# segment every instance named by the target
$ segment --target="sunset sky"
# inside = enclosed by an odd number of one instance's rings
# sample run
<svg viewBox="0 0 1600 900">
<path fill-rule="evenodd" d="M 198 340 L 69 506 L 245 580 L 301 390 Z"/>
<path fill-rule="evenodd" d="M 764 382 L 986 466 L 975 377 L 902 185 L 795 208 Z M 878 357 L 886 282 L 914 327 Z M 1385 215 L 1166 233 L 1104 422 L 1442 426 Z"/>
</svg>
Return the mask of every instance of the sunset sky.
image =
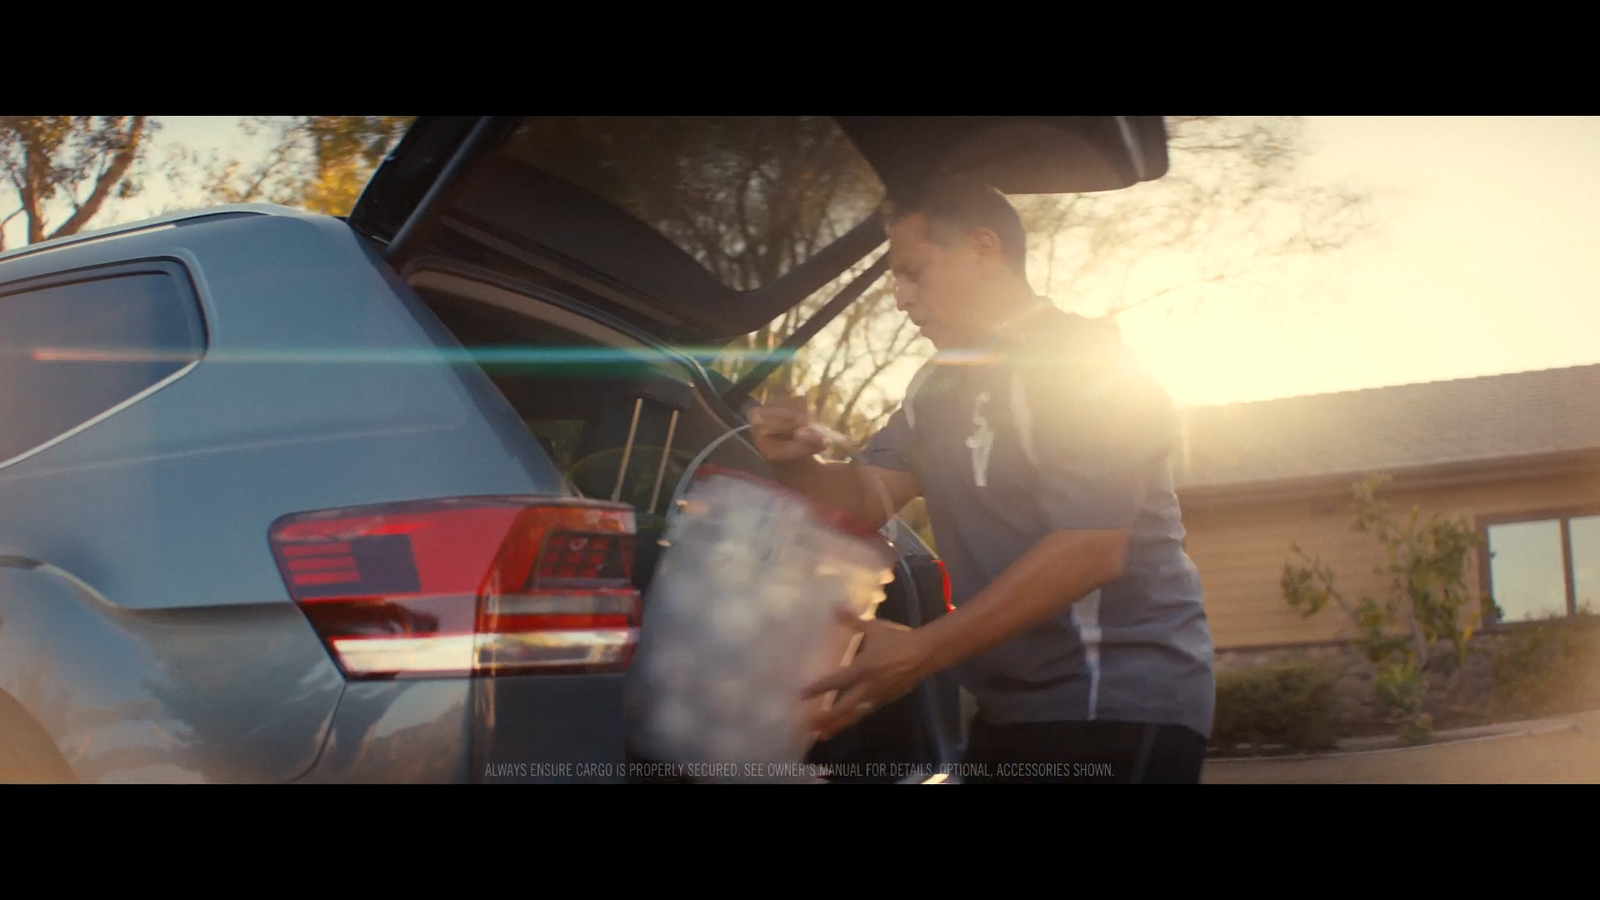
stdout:
<svg viewBox="0 0 1600 900">
<path fill-rule="evenodd" d="M 1595 211 L 1600 205 L 1600 118 L 1310 118 L 1310 174 L 1353 181 L 1390 194 L 1390 215 L 1376 241 L 1339 258 L 1305 266 L 1304 296 L 1216 291 L 1184 314 L 1129 318 L 1124 331 L 1181 404 L 1220 403 L 1596 363 L 1600 361 L 1600 238 Z"/>
<path fill-rule="evenodd" d="M 1262 284 L 1196 290 L 1176 312 L 1131 313 L 1123 322 L 1124 334 L 1181 405 L 1224 403 L 1600 362 L 1600 245 L 1595 210 L 1600 208 L 1600 118 L 1309 118 L 1307 175 L 1341 179 L 1385 193 L 1390 213 L 1373 241 L 1336 258 L 1283 266 L 1273 287 Z M 238 133 L 236 118 L 160 117 L 165 125 L 157 143 L 248 152 L 261 152 Z M 116 220 L 142 217 L 173 199 L 154 186 L 138 205 L 119 210 Z"/>
</svg>

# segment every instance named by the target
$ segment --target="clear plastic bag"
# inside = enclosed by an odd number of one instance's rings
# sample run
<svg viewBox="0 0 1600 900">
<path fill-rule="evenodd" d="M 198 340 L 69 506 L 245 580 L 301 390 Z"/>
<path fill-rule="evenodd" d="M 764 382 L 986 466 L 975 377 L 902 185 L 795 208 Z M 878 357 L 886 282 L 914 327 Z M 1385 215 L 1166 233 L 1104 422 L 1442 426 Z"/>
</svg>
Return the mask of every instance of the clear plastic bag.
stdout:
<svg viewBox="0 0 1600 900">
<path fill-rule="evenodd" d="M 885 539 L 781 486 L 737 472 L 690 467 L 671 511 L 663 554 L 644 605 L 640 643 L 627 675 L 628 739 L 634 753 L 657 762 L 696 764 L 684 770 L 698 781 L 782 781 L 786 771 L 805 781 L 800 766 L 813 743 L 806 722 L 832 695 L 802 701 L 803 687 L 851 662 L 861 636 L 834 618 L 839 607 L 863 619 L 873 618 L 893 575 L 894 553 Z"/>
</svg>

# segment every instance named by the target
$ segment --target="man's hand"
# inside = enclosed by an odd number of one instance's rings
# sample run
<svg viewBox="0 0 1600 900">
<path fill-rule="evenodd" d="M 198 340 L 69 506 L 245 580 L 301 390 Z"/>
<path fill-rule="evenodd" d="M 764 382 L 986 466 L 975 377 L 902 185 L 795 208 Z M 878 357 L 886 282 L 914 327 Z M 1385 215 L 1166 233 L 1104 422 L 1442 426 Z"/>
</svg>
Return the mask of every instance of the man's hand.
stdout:
<svg viewBox="0 0 1600 900">
<path fill-rule="evenodd" d="M 752 411 L 750 417 L 752 439 L 756 449 L 770 463 L 784 463 L 801 461 L 812 457 L 826 449 L 826 441 L 822 435 L 809 427 L 812 423 L 809 411 L 803 398 L 781 398 Z"/>
<path fill-rule="evenodd" d="M 841 610 L 838 614 L 841 622 L 865 635 L 861 648 L 850 666 L 812 683 L 805 689 L 803 697 L 809 699 L 835 691 L 840 692 L 832 706 L 810 724 L 821 740 L 826 740 L 883 706 L 905 695 L 928 676 L 929 658 L 919 631 L 883 620 L 863 620 Z"/>
</svg>

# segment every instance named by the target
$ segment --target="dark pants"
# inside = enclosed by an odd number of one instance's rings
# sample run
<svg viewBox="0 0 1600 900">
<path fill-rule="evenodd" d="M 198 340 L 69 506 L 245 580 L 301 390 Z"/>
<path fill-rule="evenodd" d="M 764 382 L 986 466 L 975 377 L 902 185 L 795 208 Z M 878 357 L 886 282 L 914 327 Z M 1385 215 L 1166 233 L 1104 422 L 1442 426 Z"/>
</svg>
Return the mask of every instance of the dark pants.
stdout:
<svg viewBox="0 0 1600 900">
<path fill-rule="evenodd" d="M 1180 726 L 1107 721 L 1060 722 L 990 725 L 979 719 L 973 722 L 961 776 L 962 783 L 1142 783 L 1199 784 L 1207 743 L 1201 734 Z"/>
</svg>

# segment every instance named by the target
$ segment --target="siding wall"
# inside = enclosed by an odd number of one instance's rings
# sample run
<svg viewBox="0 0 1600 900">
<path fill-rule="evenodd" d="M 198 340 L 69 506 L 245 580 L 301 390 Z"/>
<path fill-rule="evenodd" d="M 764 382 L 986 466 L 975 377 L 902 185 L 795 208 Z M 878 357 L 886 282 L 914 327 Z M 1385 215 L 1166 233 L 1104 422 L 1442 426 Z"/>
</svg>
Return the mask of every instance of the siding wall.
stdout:
<svg viewBox="0 0 1600 900">
<path fill-rule="evenodd" d="M 1280 579 L 1292 542 L 1332 567 L 1344 596 L 1357 598 L 1363 590 L 1381 599 L 1387 592 L 1387 579 L 1371 572 L 1387 560 L 1375 535 L 1354 533 L 1350 492 L 1316 498 L 1232 503 L 1214 500 L 1184 505 L 1188 552 L 1200 570 L 1210 622 L 1218 650 L 1343 640 L 1355 636 L 1347 616 L 1331 608 L 1305 620 L 1282 598 Z M 1558 475 L 1503 476 L 1494 481 L 1427 488 L 1379 490 L 1400 518 L 1418 505 L 1424 519 L 1435 513 L 1464 516 L 1471 520 L 1600 505 L 1600 471 L 1589 469 Z M 1469 572 L 1474 616 L 1479 589 L 1479 561 L 1475 559 Z"/>
</svg>

